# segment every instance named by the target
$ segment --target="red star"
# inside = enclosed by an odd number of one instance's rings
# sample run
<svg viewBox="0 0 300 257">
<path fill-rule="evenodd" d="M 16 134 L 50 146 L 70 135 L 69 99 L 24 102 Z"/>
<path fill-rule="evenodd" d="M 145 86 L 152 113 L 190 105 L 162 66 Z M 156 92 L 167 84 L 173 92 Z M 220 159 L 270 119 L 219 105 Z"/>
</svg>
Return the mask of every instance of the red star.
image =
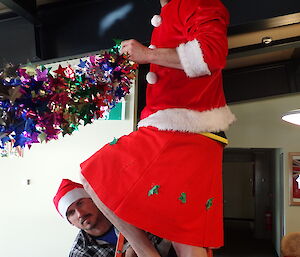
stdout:
<svg viewBox="0 0 300 257">
<path fill-rule="evenodd" d="M 63 68 L 60 64 L 58 68 L 58 69 L 54 71 L 56 73 L 62 76 L 65 76 L 65 72 L 66 68 Z"/>
</svg>

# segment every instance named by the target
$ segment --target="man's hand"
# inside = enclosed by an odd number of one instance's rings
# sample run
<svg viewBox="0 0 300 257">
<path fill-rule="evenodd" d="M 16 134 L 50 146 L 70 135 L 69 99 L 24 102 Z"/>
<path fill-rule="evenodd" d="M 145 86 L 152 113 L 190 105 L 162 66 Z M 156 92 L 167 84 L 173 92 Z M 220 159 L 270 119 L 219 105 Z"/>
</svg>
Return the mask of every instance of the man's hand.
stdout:
<svg viewBox="0 0 300 257">
<path fill-rule="evenodd" d="M 133 249 L 131 248 L 133 247 L 130 247 L 126 250 L 125 257 L 137 257 L 137 256 Z"/>
<path fill-rule="evenodd" d="M 140 64 L 146 64 L 150 63 L 159 65 L 167 67 L 179 69 L 183 69 L 181 64 L 177 53 L 175 48 L 159 48 L 151 49 L 143 45 L 137 41 L 133 39 L 129 40 L 121 41 L 121 49 L 120 53 L 128 55 L 129 59 Z"/>
<path fill-rule="evenodd" d="M 130 40 L 126 40 L 121 42 L 121 54 L 123 54 L 128 55 L 129 59 L 140 64 L 145 64 L 150 63 L 149 54 L 150 56 L 151 50 L 137 41 L 133 39 Z"/>
</svg>

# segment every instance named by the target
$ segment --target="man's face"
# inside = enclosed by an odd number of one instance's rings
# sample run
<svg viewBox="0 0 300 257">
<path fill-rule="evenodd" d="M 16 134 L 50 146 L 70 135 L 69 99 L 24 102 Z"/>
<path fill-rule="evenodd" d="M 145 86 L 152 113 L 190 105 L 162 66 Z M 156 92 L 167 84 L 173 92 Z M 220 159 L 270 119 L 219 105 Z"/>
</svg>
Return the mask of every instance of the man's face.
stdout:
<svg viewBox="0 0 300 257">
<path fill-rule="evenodd" d="M 78 228 L 81 229 L 85 230 L 87 232 L 92 229 L 99 228 L 103 225 L 107 225 L 108 221 L 101 212 L 96 206 L 90 198 L 83 198 L 76 201 L 69 206 L 66 213 L 67 218 L 71 224 L 72 224 Z"/>
</svg>

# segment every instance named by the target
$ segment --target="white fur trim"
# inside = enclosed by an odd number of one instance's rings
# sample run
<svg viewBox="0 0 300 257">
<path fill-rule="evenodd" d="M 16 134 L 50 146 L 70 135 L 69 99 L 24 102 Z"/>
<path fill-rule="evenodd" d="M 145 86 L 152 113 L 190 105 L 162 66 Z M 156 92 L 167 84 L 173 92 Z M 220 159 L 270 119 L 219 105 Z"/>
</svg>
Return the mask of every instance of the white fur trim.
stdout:
<svg viewBox="0 0 300 257">
<path fill-rule="evenodd" d="M 156 74 L 157 73 L 152 72 L 148 72 L 146 76 L 146 79 L 149 84 L 155 84 L 157 82 L 158 78 Z"/>
<path fill-rule="evenodd" d="M 149 47 L 147 48 L 152 49 L 156 49 L 156 46 L 154 45 L 149 45 Z"/>
<path fill-rule="evenodd" d="M 151 24 L 155 27 L 159 27 L 161 25 L 162 21 L 162 19 L 160 15 L 154 15 L 151 20 Z"/>
<path fill-rule="evenodd" d="M 192 78 L 195 77 L 207 75 L 211 75 L 211 73 L 208 67 L 207 62 L 206 64 L 203 57 L 203 53 L 200 44 L 196 39 L 193 40 L 186 43 L 180 44 L 176 49 L 179 56 L 180 61 L 187 76 Z"/>
<path fill-rule="evenodd" d="M 235 117 L 232 113 L 227 105 L 226 106 L 206 111 L 201 112 L 187 109 L 176 108 L 172 108 L 158 111 L 142 120 L 138 123 L 138 127 L 143 127 L 152 126 L 157 128 L 160 130 L 171 130 L 178 131 L 195 133 L 210 132 L 215 132 L 224 131 L 228 129 L 229 125 L 235 121 Z"/>
<path fill-rule="evenodd" d="M 87 192 L 82 188 L 75 188 L 64 195 L 59 201 L 58 206 L 58 210 L 61 215 L 65 218 L 66 218 L 66 213 L 69 206 L 76 201 L 82 198 L 91 198 Z"/>
</svg>

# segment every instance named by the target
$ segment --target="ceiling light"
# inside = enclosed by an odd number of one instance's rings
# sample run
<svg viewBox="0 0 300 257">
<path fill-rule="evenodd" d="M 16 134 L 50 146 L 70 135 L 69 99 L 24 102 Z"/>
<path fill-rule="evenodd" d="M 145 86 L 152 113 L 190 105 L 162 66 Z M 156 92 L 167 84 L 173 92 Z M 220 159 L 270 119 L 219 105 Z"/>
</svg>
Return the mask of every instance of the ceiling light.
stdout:
<svg viewBox="0 0 300 257">
<path fill-rule="evenodd" d="M 298 125 L 300 125 L 300 109 L 295 109 L 297 110 L 293 110 L 286 113 L 282 116 L 282 120 L 283 120 L 290 123 Z"/>
<path fill-rule="evenodd" d="M 262 39 L 262 43 L 265 45 L 270 45 L 268 44 L 272 43 L 273 40 L 272 37 L 266 36 L 268 37 L 263 37 Z"/>
</svg>

